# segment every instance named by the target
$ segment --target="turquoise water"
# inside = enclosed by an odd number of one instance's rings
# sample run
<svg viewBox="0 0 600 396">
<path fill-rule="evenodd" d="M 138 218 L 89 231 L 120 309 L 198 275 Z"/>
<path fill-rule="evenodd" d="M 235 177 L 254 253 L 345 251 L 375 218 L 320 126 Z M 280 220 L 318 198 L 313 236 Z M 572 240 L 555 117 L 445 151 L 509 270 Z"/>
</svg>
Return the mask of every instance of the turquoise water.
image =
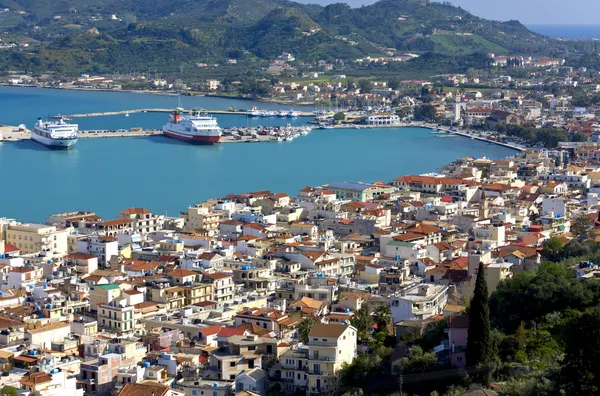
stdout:
<svg viewBox="0 0 600 396">
<path fill-rule="evenodd" d="M 600 25 L 578 24 L 551 24 L 547 25 L 541 24 L 526 25 L 531 30 L 538 33 L 554 38 L 581 39 L 596 39 L 600 38 Z"/>
<path fill-rule="evenodd" d="M 122 209 L 132 206 L 143 206 L 155 212 L 176 215 L 189 205 L 209 198 L 264 189 L 295 195 L 302 186 L 344 181 L 388 181 L 403 175 L 433 171 L 459 157 L 470 155 L 502 158 L 514 152 L 506 148 L 460 137 L 438 138 L 421 128 L 399 128 L 395 129 L 380 129 L 316 130 L 291 142 L 273 143 L 240 143 L 211 146 L 194 146 L 163 137 L 81 139 L 72 151 L 52 151 L 31 141 L 0 144 L 0 172 L 4 187 L 0 197 L 0 215 L 24 221 L 42 221 L 51 213 L 79 210 L 91 210 L 107 218 L 116 217 Z M 1 105 L 0 124 L 18 124 L 18 120 L 35 118 L 40 111 L 70 113 L 86 111 L 116 110 L 125 108 L 166 106 L 164 101 L 174 99 L 154 95 L 27 89 L 28 105 L 24 105 L 19 89 L 0 88 Z M 210 98 L 195 98 L 207 108 L 226 108 L 233 106 L 232 101 Z M 245 125 L 245 116 L 218 116 L 220 125 Z M 94 128 L 106 128 L 106 120 L 114 117 L 97 117 L 85 120 Z M 110 128 L 126 128 L 133 116 L 112 119 Z M 141 114 L 136 122 L 154 123 L 153 115 Z M 135 104 L 130 103 L 131 95 L 137 100 Z M 164 122 L 159 116 L 157 128 Z M 278 108 L 261 104 L 262 108 Z M 288 122 L 274 118 L 272 122 Z M 241 101 L 247 109 L 249 102 Z"/>
</svg>

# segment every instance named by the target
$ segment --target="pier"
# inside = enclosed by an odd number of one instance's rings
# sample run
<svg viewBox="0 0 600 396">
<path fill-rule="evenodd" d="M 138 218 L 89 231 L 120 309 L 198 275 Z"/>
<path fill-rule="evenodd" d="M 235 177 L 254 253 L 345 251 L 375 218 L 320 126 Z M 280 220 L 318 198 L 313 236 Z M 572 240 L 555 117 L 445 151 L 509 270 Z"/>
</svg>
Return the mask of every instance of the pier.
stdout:
<svg viewBox="0 0 600 396">
<path fill-rule="evenodd" d="M 526 151 L 527 148 L 519 145 L 490 139 L 484 136 L 469 133 L 464 131 L 454 130 L 447 127 L 424 123 L 402 123 L 394 125 L 363 125 L 353 124 L 337 125 L 333 128 L 347 129 L 351 128 L 368 129 L 415 127 L 426 128 L 432 130 L 438 130 L 447 133 L 506 147 L 518 151 Z M 140 128 L 134 128 L 127 130 L 123 129 L 115 130 L 80 130 L 78 136 L 83 139 L 90 138 L 149 137 L 161 135 L 163 134 L 162 130 L 152 129 L 145 130 Z M 251 132 L 257 132 L 256 128 L 226 128 L 222 137 L 220 143 L 240 143 L 271 142 L 278 141 L 271 135 L 252 134 Z M 2 141 L 9 142 L 17 142 L 31 139 L 31 135 L 29 130 L 11 126 L 0 126 L 0 135 L 2 135 Z M 233 136 L 225 132 L 229 129 L 234 129 L 240 131 L 240 135 Z M 312 129 L 319 129 L 314 125 Z"/>
<path fill-rule="evenodd" d="M 184 113 L 190 113 L 192 109 L 179 109 L 157 108 L 147 108 L 143 109 L 124 110 L 116 111 L 99 112 L 89 113 L 68 114 L 52 116 L 55 119 L 62 118 L 73 119 L 71 118 L 93 117 L 106 116 L 125 115 L 137 113 L 169 113 L 178 110 Z M 247 110 L 210 110 L 200 109 L 201 113 L 217 115 L 221 114 L 224 115 L 247 115 Z M 298 117 L 314 117 L 313 112 L 298 112 Z"/>
</svg>

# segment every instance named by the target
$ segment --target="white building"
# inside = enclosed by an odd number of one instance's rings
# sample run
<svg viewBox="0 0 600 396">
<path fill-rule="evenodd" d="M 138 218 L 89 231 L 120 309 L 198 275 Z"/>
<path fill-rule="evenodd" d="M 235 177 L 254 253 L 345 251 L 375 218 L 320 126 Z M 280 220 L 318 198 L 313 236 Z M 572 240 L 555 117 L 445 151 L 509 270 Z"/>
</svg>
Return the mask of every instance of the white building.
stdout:
<svg viewBox="0 0 600 396">
<path fill-rule="evenodd" d="M 443 285 L 423 284 L 414 284 L 390 297 L 390 305 L 393 323 L 411 319 L 426 319 L 432 316 L 441 315 L 448 299 L 448 287 Z"/>
<path fill-rule="evenodd" d="M 372 125 L 396 125 L 400 123 L 400 117 L 394 113 L 372 113 L 367 116 L 366 120 L 367 124 Z"/>
<path fill-rule="evenodd" d="M 94 235 L 81 240 L 77 241 L 77 250 L 81 253 L 86 253 L 98 257 L 99 263 L 105 266 L 108 264 L 112 256 L 118 256 L 119 253 L 118 242 L 114 237 Z"/>
</svg>

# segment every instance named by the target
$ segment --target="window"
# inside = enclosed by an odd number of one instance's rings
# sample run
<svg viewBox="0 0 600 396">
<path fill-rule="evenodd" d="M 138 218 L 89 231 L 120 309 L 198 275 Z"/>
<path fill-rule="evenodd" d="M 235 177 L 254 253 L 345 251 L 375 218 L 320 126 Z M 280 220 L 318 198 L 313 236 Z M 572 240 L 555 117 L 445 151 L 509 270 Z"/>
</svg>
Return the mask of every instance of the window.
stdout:
<svg viewBox="0 0 600 396">
<path fill-rule="evenodd" d="M 230 367 L 235 367 L 236 365 L 236 363 L 234 362 L 230 362 Z"/>
</svg>

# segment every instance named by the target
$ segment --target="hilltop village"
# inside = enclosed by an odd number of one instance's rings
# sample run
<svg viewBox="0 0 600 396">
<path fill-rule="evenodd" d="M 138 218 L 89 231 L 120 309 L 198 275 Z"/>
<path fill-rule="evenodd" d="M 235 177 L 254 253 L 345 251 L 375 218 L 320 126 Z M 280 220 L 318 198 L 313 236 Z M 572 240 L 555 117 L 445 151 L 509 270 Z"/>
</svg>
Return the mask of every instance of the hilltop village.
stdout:
<svg viewBox="0 0 600 396">
<path fill-rule="evenodd" d="M 327 393 L 339 386 L 338 374 L 362 354 L 370 354 L 374 344 L 365 341 L 382 335 L 393 344 L 424 332 L 439 322 L 450 326 L 433 351 L 444 367 L 464 368 L 469 317 L 463 314 L 473 292 L 479 266 L 482 262 L 490 295 L 502 281 L 521 271 L 534 271 L 540 264 L 547 241 L 567 243 L 597 222 L 600 199 L 600 168 L 596 150 L 567 144 L 553 151 L 531 149 L 508 159 L 462 158 L 433 174 L 400 176 L 389 182 L 343 182 L 299 189 L 295 197 L 265 190 L 231 195 L 193 205 L 176 217 L 167 217 L 143 208 L 126 208 L 113 219 L 82 211 L 50 215 L 43 224 L 22 223 L 15 219 L 0 218 L 0 387 L 9 386 L 32 395 L 234 395 L 265 395 L 275 387 L 283 394 Z M 587 278 L 598 275 L 595 265 L 578 268 L 578 277 Z"/>
</svg>

